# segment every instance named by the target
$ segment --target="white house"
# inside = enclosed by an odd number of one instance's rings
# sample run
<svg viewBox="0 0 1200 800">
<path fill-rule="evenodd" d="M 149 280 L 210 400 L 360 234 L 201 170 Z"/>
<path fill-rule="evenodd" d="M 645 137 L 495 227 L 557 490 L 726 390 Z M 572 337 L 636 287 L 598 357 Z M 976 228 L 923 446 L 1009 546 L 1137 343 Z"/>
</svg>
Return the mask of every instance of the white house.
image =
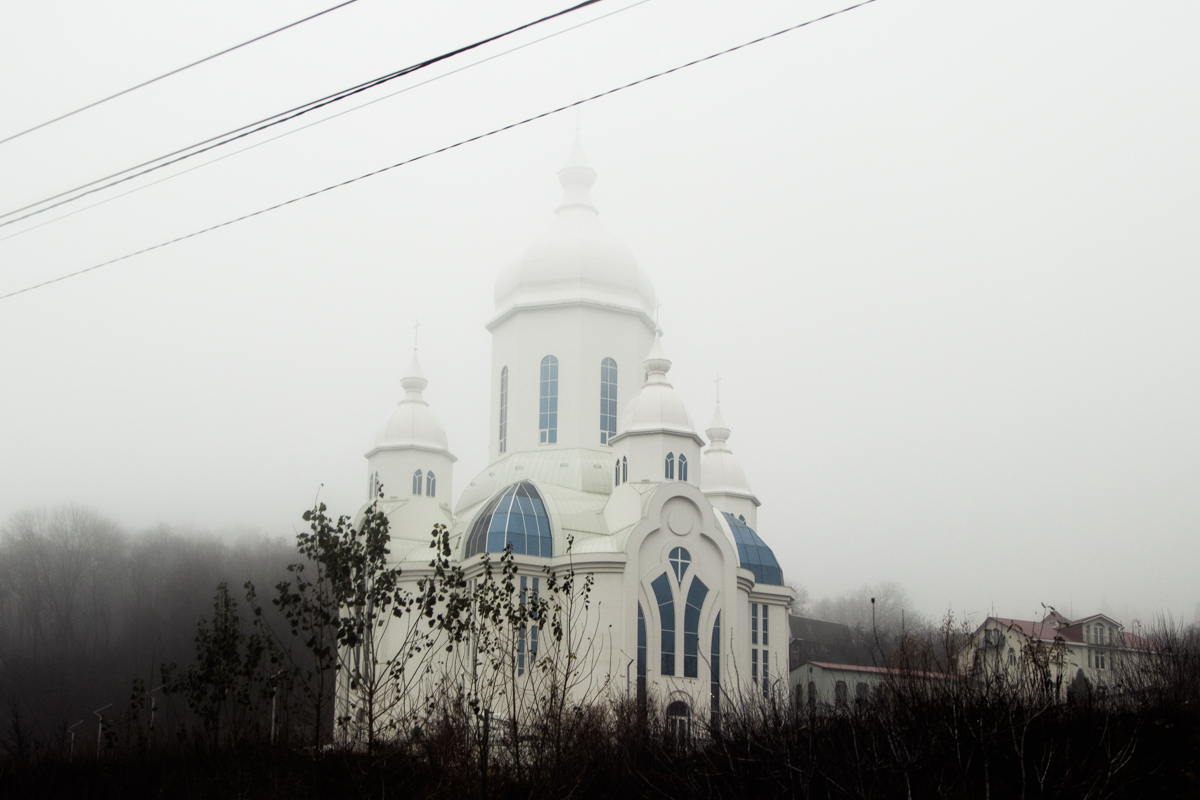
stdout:
<svg viewBox="0 0 1200 800">
<path fill-rule="evenodd" d="M 369 493 L 382 483 L 393 537 L 392 556 L 402 562 L 407 576 L 418 577 L 429 560 L 429 533 L 435 522 L 448 526 L 455 555 L 471 571 L 482 556 L 512 546 L 523 577 L 531 588 L 547 566 L 560 569 L 570 560 L 577 574 L 593 574 L 592 604 L 599 616 L 598 658 L 616 691 L 626 692 L 625 672 L 636 662 L 637 686 L 691 714 L 707 714 L 721 688 L 786 693 L 788 662 L 787 609 L 792 597 L 773 552 L 756 531 L 758 500 L 728 444 L 731 433 L 717 407 L 703 439 L 668 377 L 672 366 L 655 321 L 656 291 L 631 252 L 605 228 L 589 194 L 596 177 L 577 140 L 558 177 L 564 192 L 553 222 L 495 282 L 495 315 L 485 323 L 492 336 L 489 465 L 467 483 L 452 510 L 454 454 L 422 394 L 427 384 L 415 357 L 402 383 L 406 393 L 367 454 Z"/>
</svg>

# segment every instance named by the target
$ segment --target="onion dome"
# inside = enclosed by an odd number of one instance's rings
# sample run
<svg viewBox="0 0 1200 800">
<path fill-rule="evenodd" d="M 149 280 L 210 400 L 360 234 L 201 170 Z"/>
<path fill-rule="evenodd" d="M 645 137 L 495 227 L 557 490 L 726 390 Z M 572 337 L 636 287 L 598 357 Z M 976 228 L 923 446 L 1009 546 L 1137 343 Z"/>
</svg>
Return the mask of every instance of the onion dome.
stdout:
<svg viewBox="0 0 1200 800">
<path fill-rule="evenodd" d="M 721 413 L 718 402 L 713 418 L 705 432 L 711 443 L 709 447 L 703 454 L 703 467 L 701 479 L 701 490 L 706 494 L 726 494 L 751 499 L 757 507 L 759 504 L 740 464 L 726 443 L 730 433 Z"/>
<path fill-rule="evenodd" d="M 665 354 L 660 338 L 657 334 L 654 342 L 643 363 L 647 378 L 645 383 L 623 409 L 619 419 L 618 434 L 614 441 L 627 435 L 645 433 L 675 433 L 695 439 L 698 444 L 703 444 L 696 432 L 691 418 L 683 402 L 666 378 L 672 364 Z"/>
<path fill-rule="evenodd" d="M 657 303 L 654 289 L 628 248 L 614 237 L 600 221 L 599 214 L 591 199 L 590 190 L 596 179 L 596 172 L 588 165 L 578 135 L 566 164 L 557 174 L 564 191 L 554 222 L 529 246 L 523 256 L 500 275 L 495 285 L 495 306 L 499 317 L 515 308 L 576 302 L 622 308 L 642 314 L 649 320 Z"/>
<path fill-rule="evenodd" d="M 447 437 L 444 429 L 435 418 L 422 394 L 428 383 L 420 368 L 415 350 L 406 375 L 400 382 L 406 393 L 390 417 L 378 431 L 374 448 L 368 456 L 380 450 L 407 448 L 412 448 L 448 453 Z"/>
</svg>

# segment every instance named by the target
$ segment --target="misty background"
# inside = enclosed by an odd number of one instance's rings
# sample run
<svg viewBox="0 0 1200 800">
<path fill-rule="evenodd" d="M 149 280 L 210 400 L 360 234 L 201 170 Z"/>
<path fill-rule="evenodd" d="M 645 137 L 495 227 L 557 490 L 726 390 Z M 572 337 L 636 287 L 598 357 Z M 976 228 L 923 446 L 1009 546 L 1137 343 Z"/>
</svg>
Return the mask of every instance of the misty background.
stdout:
<svg viewBox="0 0 1200 800">
<path fill-rule="evenodd" d="M 1193 3 L 974 3 L 882 1 L 618 94 L 219 231 L 0 303 L 0 522 L 23 510 L 81 504 L 125 530 L 210 531 L 229 543 L 291 538 L 317 494 L 335 511 L 351 513 L 365 501 L 365 452 L 397 400 L 417 317 L 429 404 L 448 431 L 460 491 L 487 463 L 492 282 L 550 219 L 575 125 L 599 177 L 593 195 L 609 229 L 631 247 L 657 288 L 672 379 L 702 432 L 712 412 L 717 373 L 732 446 L 762 502 L 760 529 L 786 573 L 819 600 L 894 580 L 922 613 L 1040 617 L 1043 601 L 1074 617 L 1102 610 L 1128 625 L 1162 611 L 1195 620 L 1200 534 L 1200 225 L 1200 53 L 1193 44 L 1200 11 Z M 0 294 L 113 258 L 498 127 L 837 9 L 828 2 L 607 2 L 362 96 L 366 101 L 613 11 L 617 14 L 41 228 L 67 207 L 0 230 Z M 567 3 L 361 2 L 0 147 L 0 212 L 565 7 Z M 217 2 L 185 8 L 147 2 L 8 4 L 0 14 L 0 137 L 333 4 L 327 2 Z"/>
</svg>

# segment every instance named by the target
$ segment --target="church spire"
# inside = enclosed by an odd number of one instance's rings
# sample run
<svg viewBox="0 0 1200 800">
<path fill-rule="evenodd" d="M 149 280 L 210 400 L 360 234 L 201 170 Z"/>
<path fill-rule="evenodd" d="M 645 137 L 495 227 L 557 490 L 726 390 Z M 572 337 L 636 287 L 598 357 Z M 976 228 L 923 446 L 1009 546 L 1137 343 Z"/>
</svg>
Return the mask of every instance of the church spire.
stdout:
<svg viewBox="0 0 1200 800">
<path fill-rule="evenodd" d="M 564 210 L 576 209 L 597 214 L 597 210 L 591 200 L 590 191 L 595 182 L 597 174 L 589 164 L 582 147 L 581 139 L 577 131 L 571 151 L 566 163 L 558 172 L 559 180 L 564 189 L 562 200 L 555 212 L 561 214 Z"/>
</svg>

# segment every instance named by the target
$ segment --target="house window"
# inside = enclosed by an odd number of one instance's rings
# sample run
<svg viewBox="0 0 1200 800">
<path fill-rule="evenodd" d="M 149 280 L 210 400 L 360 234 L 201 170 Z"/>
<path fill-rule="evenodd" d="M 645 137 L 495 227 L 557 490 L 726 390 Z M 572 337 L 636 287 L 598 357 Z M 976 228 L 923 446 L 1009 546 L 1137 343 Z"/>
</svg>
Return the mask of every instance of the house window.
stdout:
<svg viewBox="0 0 1200 800">
<path fill-rule="evenodd" d="M 426 477 L 426 495 L 430 497 L 436 497 L 436 478 L 433 472 L 429 471 Z"/>
<path fill-rule="evenodd" d="M 500 388 L 499 431 L 499 453 L 505 453 L 507 440 L 508 370 L 507 366 L 503 366 L 501 371 Z"/>
<path fill-rule="evenodd" d="M 604 358 L 601 365 L 600 432 L 600 444 L 609 444 L 616 431 L 617 405 L 617 364 L 613 358 Z"/>
<path fill-rule="evenodd" d="M 707 586 L 696 576 L 692 581 L 687 597 L 685 610 L 684 651 L 684 677 L 698 678 L 698 629 L 701 610 L 708 591 Z"/>
<path fill-rule="evenodd" d="M 769 633 L 768 626 L 769 620 L 768 615 L 770 607 L 765 604 L 761 606 L 761 624 L 762 644 L 764 647 L 769 646 Z"/>
<path fill-rule="evenodd" d="M 664 468 L 664 477 L 668 480 L 673 480 L 675 473 L 675 459 L 673 453 L 668 453 L 665 459 Z"/>
<path fill-rule="evenodd" d="M 688 463 L 685 455 L 681 453 L 678 458 L 679 462 L 679 480 L 683 481 L 687 481 L 688 477 Z"/>
<path fill-rule="evenodd" d="M 759 629 L 758 614 L 759 607 L 757 603 L 751 603 L 751 644 L 756 645 L 759 643 L 758 634 Z"/>
<path fill-rule="evenodd" d="M 423 471 L 419 469 L 414 472 L 412 487 L 412 494 L 417 495 L 422 495 L 423 479 Z"/>
<path fill-rule="evenodd" d="M 627 458 L 624 456 L 622 456 L 621 463 L 621 479 L 622 483 L 627 482 L 628 480 L 628 467 Z"/>
<path fill-rule="evenodd" d="M 621 465 L 619 461 L 614 461 L 614 486 L 619 486 L 621 482 Z"/>
<path fill-rule="evenodd" d="M 676 627 L 675 612 L 672 592 L 670 588 L 668 576 L 664 573 L 654 580 L 651 585 L 655 594 L 659 609 L 661 635 L 660 640 L 661 659 L 660 666 L 660 672 L 664 675 L 675 675 L 675 633 Z"/>
<path fill-rule="evenodd" d="M 540 394 L 539 417 L 540 444 L 555 444 L 557 440 L 558 378 L 558 361 L 556 357 L 549 355 L 542 359 L 540 367 Z"/>
</svg>

